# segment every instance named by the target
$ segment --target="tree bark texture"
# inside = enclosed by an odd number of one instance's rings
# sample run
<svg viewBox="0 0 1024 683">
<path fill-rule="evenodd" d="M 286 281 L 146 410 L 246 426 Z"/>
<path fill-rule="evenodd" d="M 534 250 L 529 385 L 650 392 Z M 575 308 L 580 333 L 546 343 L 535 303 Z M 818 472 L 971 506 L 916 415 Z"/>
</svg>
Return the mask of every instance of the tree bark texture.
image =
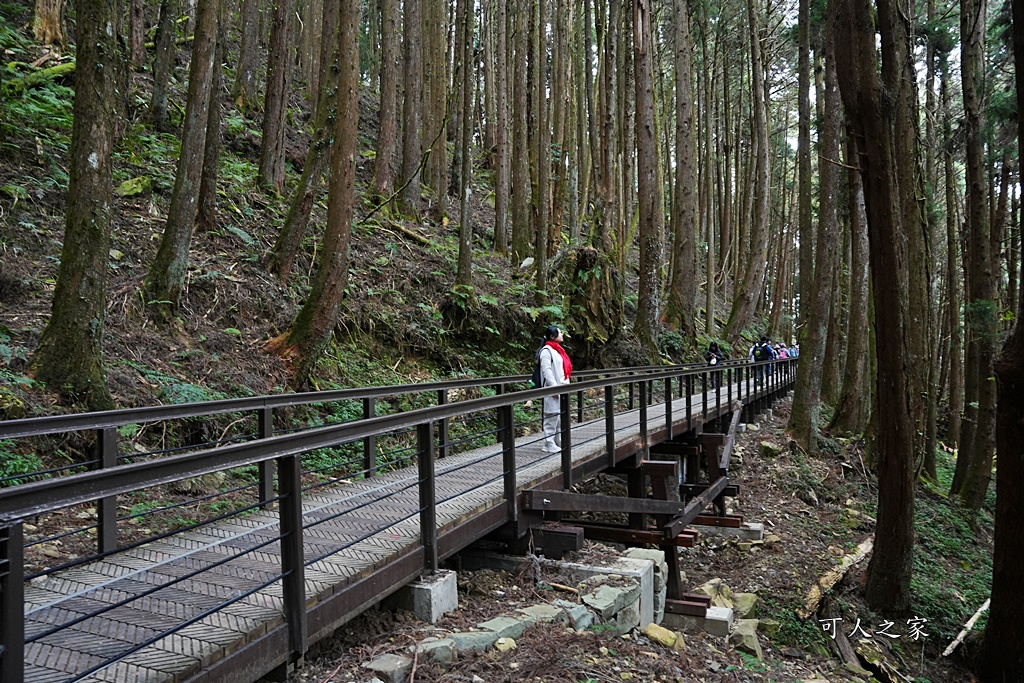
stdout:
<svg viewBox="0 0 1024 683">
<path fill-rule="evenodd" d="M 810 0 L 799 0 L 798 19 L 798 41 L 799 45 L 798 68 L 798 156 L 797 164 L 799 244 L 799 292 L 800 304 L 798 309 L 797 326 L 798 330 L 804 325 L 811 300 L 814 277 L 814 234 L 812 220 L 812 164 L 810 131 L 811 117 L 809 93 L 810 89 Z"/>
<path fill-rule="evenodd" d="M 405 0 L 403 7 L 403 76 L 404 90 L 402 131 L 403 135 L 401 173 L 403 188 L 400 194 L 400 208 L 403 213 L 412 217 L 418 217 L 420 212 L 420 186 L 421 182 L 420 163 L 422 150 L 421 139 L 421 103 L 423 74 L 421 48 L 422 24 L 420 17 L 421 0 Z"/>
<path fill-rule="evenodd" d="M 509 186 L 510 164 L 509 154 L 508 67 L 508 18 L 507 3 L 499 1 L 496 5 L 496 18 L 497 28 L 495 58 L 496 81 L 495 86 L 496 91 L 495 172 L 495 203 L 494 248 L 497 253 L 505 255 L 509 253 Z"/>
<path fill-rule="evenodd" d="M 33 22 L 33 33 L 37 41 L 47 44 L 63 45 L 65 39 L 63 27 L 63 12 L 64 0 L 36 0 Z M 117 24 L 116 17 L 111 24 Z"/>
<path fill-rule="evenodd" d="M 293 359 L 292 385 L 297 388 L 306 387 L 312 372 L 321 354 L 328 344 L 338 316 L 341 301 L 347 284 L 348 256 L 354 210 L 354 192 L 357 149 L 359 73 L 359 54 L 358 31 L 359 11 L 357 3 L 341 3 L 338 35 L 339 73 L 338 77 L 336 126 L 331 155 L 331 175 L 328 192 L 328 213 L 320 259 L 311 291 L 284 342 L 272 342 L 272 346 L 282 346 L 281 351 Z"/>
<path fill-rule="evenodd" d="M 725 336 L 735 348 L 741 347 L 740 335 L 753 319 L 757 304 L 763 295 L 763 282 L 769 232 L 769 156 L 767 132 L 767 117 L 762 59 L 759 30 L 752 0 L 747 1 L 747 10 L 751 45 L 752 109 L 754 139 L 752 165 L 752 216 L 747 243 L 749 248 L 742 278 L 737 287 L 725 332 Z"/>
<path fill-rule="evenodd" d="M 801 448 L 812 454 L 817 452 L 822 384 L 822 371 L 828 339 L 829 321 L 833 290 L 833 276 L 836 270 L 838 241 L 838 168 L 841 112 L 838 97 L 831 32 L 827 32 L 825 39 L 824 117 L 819 139 L 821 158 L 819 165 L 820 189 L 815 272 L 819 273 L 814 281 L 803 329 L 800 334 L 800 355 L 802 359 L 798 366 L 791 413 L 787 429 Z"/>
<path fill-rule="evenodd" d="M 323 91 L 317 101 L 313 135 L 300 178 L 294 192 L 285 221 L 270 253 L 268 271 L 275 274 L 283 282 L 287 281 L 308 225 L 314 200 L 320 187 L 320 183 L 330 158 L 335 128 L 333 120 L 337 113 L 338 55 L 337 41 L 339 9 L 335 2 L 326 2 L 323 6 L 322 24 L 324 28 L 321 39 L 331 44 L 325 51 L 327 58 L 321 62 L 321 74 L 318 80 Z"/>
<path fill-rule="evenodd" d="M 651 361 L 655 362 L 658 358 L 657 337 L 657 325 L 659 321 L 660 295 L 662 283 L 660 275 L 663 256 L 664 206 L 658 166 L 658 148 L 653 83 L 652 9 L 649 0 L 633 0 L 633 52 L 635 87 L 638 205 L 639 212 L 640 275 L 635 333 Z"/>
<path fill-rule="evenodd" d="M 440 223 L 448 212 L 449 165 L 447 145 L 448 139 L 448 123 L 455 123 L 460 113 L 457 106 L 449 110 L 449 73 L 448 66 L 455 58 L 449 59 L 449 29 L 454 23 L 449 20 L 447 10 L 450 4 L 444 0 L 422 0 L 424 4 L 422 30 L 422 64 L 424 88 L 422 92 L 422 127 L 425 146 L 431 144 L 427 161 L 425 183 L 431 194 L 431 213 Z M 452 40 L 452 47 L 458 41 Z M 451 137 L 456 137 L 453 129 Z"/>
<path fill-rule="evenodd" d="M 982 683 L 1000 683 L 1013 680 L 1024 670 L 1024 623 L 1017 610 L 1020 586 L 1020 569 L 1024 561 L 1024 509 L 1019 502 L 1019 494 L 1024 483 L 1024 300 L 1016 312 L 1016 325 L 995 363 L 995 373 L 999 398 L 996 431 L 997 446 L 999 457 L 996 484 L 996 500 L 992 586 L 990 611 L 978 656 L 975 661 L 976 671 Z M 1014 0 L 1012 4 L 1012 23 L 1018 111 L 1024 111 L 1024 0 Z M 1024 136 L 1018 135 L 1019 158 L 1024 158 Z"/>
<path fill-rule="evenodd" d="M 851 243 L 849 315 L 846 328 L 847 350 L 842 390 L 830 428 L 837 431 L 850 434 L 863 434 L 867 429 L 871 405 L 871 395 L 868 372 L 869 368 L 869 249 L 862 181 L 859 170 L 855 167 L 858 157 L 856 148 L 857 142 L 852 135 L 847 135 L 846 154 L 850 235 Z"/>
<path fill-rule="evenodd" d="M 839 26 L 847 27 L 848 45 L 836 53 L 840 88 L 849 121 L 858 140 L 859 164 L 864 182 L 869 234 L 869 250 L 874 292 L 887 292 L 886 299 L 874 305 L 878 361 L 877 373 L 878 423 L 877 446 L 879 499 L 874 551 L 868 569 L 865 597 L 872 608 L 895 616 L 907 612 L 911 603 L 910 580 L 913 566 L 915 469 L 910 390 L 906 356 L 910 351 L 905 341 L 907 301 L 891 294 L 899 292 L 898 272 L 907 265 L 900 263 L 896 245 L 902 224 L 899 198 L 896 189 L 900 181 L 894 156 L 892 109 L 882 98 L 882 89 L 874 66 L 878 63 L 871 7 L 868 0 L 830 0 L 829 13 Z M 892 57 L 883 52 L 883 61 Z"/>
<path fill-rule="evenodd" d="M 260 185 L 277 193 L 283 190 L 286 178 L 285 170 L 286 118 L 290 90 L 293 43 L 291 27 L 292 21 L 292 0 L 276 0 L 273 6 L 267 69 L 267 84 L 264 103 L 261 152 L 258 173 L 258 181 Z"/>
<path fill-rule="evenodd" d="M 106 382 L 102 358 L 102 344 L 106 305 L 106 279 L 109 254 L 112 204 L 112 157 L 115 139 L 115 99 L 121 96 L 110 70 L 120 58 L 116 34 L 107 30 L 117 19 L 117 0 L 79 0 L 76 5 L 77 65 L 65 229 L 59 270 L 54 293 L 51 316 L 42 334 L 32 362 L 32 368 L 37 379 L 76 401 L 84 401 L 92 411 L 114 408 Z"/>
<path fill-rule="evenodd" d="M 671 277 L 665 316 L 669 322 L 676 324 L 684 337 L 694 344 L 696 339 L 697 285 L 697 272 L 695 258 L 695 243 L 698 238 L 696 152 L 692 73 L 692 46 L 689 29 L 689 9 L 687 0 L 678 0 L 673 5 L 675 88 L 675 188 L 672 207 L 672 232 L 673 236 Z M 713 267 L 709 271 L 709 278 L 714 278 Z"/>
<path fill-rule="evenodd" d="M 174 40 L 176 29 L 174 18 L 177 5 L 176 0 L 161 0 L 159 14 L 157 35 L 155 43 L 152 96 L 149 111 L 149 117 L 152 124 L 158 131 L 167 132 L 171 129 L 167 107 L 168 86 L 174 61 Z"/>
<path fill-rule="evenodd" d="M 529 45 L 528 21 L 530 9 L 524 4 L 516 4 L 515 9 L 515 29 L 514 86 L 512 146 L 517 151 L 512 160 L 512 229 L 511 233 L 512 265 L 517 268 L 530 253 L 531 238 L 530 231 L 530 174 L 528 154 L 526 152 L 528 141 L 527 115 L 528 111 L 528 89 L 527 56 Z"/>
<path fill-rule="evenodd" d="M 475 82 L 475 74 L 473 52 L 474 11 L 469 0 L 459 0 L 463 7 L 462 24 L 458 27 L 462 31 L 461 48 L 461 109 L 463 113 L 460 132 L 461 136 L 460 203 L 459 246 L 455 285 L 471 289 L 473 284 L 472 271 L 472 231 L 470 204 L 470 199 L 472 172 L 472 137 L 474 118 L 472 114 L 473 86 Z"/>
<path fill-rule="evenodd" d="M 399 0 L 382 0 L 381 60 L 380 77 L 379 131 L 371 188 L 372 195 L 381 199 L 389 198 L 394 191 L 394 181 L 398 144 L 398 115 L 397 102 L 399 78 Z"/>
<path fill-rule="evenodd" d="M 132 65 L 137 68 L 142 66 L 145 61 L 145 16 L 146 4 L 145 0 L 130 0 L 129 45 Z"/>
<path fill-rule="evenodd" d="M 551 134 L 550 127 L 548 85 L 548 46 L 547 31 L 548 21 L 547 0 L 538 0 L 536 7 L 536 16 L 533 26 L 535 48 L 531 56 L 533 85 L 533 107 L 535 112 L 536 128 L 535 142 L 536 178 L 533 196 L 534 214 L 536 219 L 535 238 L 536 283 L 539 303 L 547 301 L 548 277 L 548 247 L 550 207 L 551 150 L 550 145 Z"/>
<path fill-rule="evenodd" d="M 232 90 L 232 97 L 237 108 L 242 111 L 251 110 L 257 103 L 257 59 L 260 49 L 260 17 L 262 10 L 260 0 L 242 0 L 239 12 L 240 23 L 239 52 L 236 68 L 236 77 Z"/>
<path fill-rule="evenodd" d="M 984 88 L 985 3 L 981 0 L 964 0 L 960 5 L 962 79 L 966 129 L 967 228 L 969 232 L 970 270 L 970 291 L 966 308 L 970 333 L 968 344 L 975 344 L 977 416 L 973 440 L 968 451 L 961 450 L 961 456 L 969 459 L 960 495 L 967 508 L 975 515 L 980 508 L 990 481 L 995 442 L 996 391 L 993 368 L 998 330 L 998 307 L 991 245 L 985 169 L 983 96 Z"/>
<path fill-rule="evenodd" d="M 223 82 L 223 65 L 227 36 L 225 31 L 219 30 L 216 37 L 214 64 L 210 88 L 208 114 L 205 133 L 205 143 L 199 193 L 196 229 L 203 232 L 207 232 L 216 228 L 217 220 L 216 214 L 218 173 L 221 144 L 221 125 L 222 115 L 220 98 Z M 219 8 L 218 27 L 226 27 L 226 15 L 225 8 L 222 3 Z"/>
<path fill-rule="evenodd" d="M 189 260 L 189 250 L 197 213 L 197 203 L 205 150 L 207 122 L 209 118 L 210 94 L 214 61 L 218 19 L 218 0 L 198 0 L 196 37 L 194 41 L 180 154 L 164 232 L 151 269 L 145 280 L 148 304 L 157 306 L 154 310 L 165 315 L 178 307 L 183 293 Z"/>
</svg>

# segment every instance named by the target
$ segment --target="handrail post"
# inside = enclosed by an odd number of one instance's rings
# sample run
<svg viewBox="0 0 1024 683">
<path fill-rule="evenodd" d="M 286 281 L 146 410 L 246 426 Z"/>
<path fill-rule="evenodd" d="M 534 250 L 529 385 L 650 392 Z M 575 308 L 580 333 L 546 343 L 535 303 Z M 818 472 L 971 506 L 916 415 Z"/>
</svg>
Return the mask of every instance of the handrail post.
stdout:
<svg viewBox="0 0 1024 683">
<path fill-rule="evenodd" d="M 97 501 L 97 512 L 98 524 L 97 535 L 98 549 L 101 554 L 117 550 L 117 496 L 106 496 Z M 98 469 L 105 469 L 117 466 L 117 444 L 118 434 L 116 428 L 112 427 L 97 429 Z"/>
<path fill-rule="evenodd" d="M 273 461 L 265 460 L 258 463 L 258 472 L 257 493 L 262 509 L 268 509 L 271 504 L 267 502 L 271 500 L 274 495 L 273 484 L 274 480 Z M 274 433 L 274 409 L 270 407 L 263 407 L 257 413 L 259 439 L 271 438 Z"/>
<path fill-rule="evenodd" d="M 584 390 L 579 390 L 581 391 L 576 392 L 577 400 L 577 424 L 582 423 L 584 419 Z"/>
<path fill-rule="evenodd" d="M 0 658 L 0 681 L 24 681 L 24 641 L 25 637 L 24 616 L 24 539 L 22 522 L 17 522 L 9 526 L 0 528 L 0 644 L 3 648 Z"/>
<path fill-rule="evenodd" d="M 706 370 L 701 372 L 702 384 L 702 412 L 704 423 L 706 425 L 708 418 L 708 374 Z"/>
<path fill-rule="evenodd" d="M 727 384 L 727 404 L 732 407 L 733 404 L 732 394 L 733 386 L 733 381 L 734 375 L 733 368 L 730 367 L 726 369 L 725 368 L 724 372 Z"/>
<path fill-rule="evenodd" d="M 518 520 L 516 464 L 514 418 L 514 404 L 509 404 L 498 408 L 499 440 L 502 446 L 503 464 L 504 495 L 508 509 L 508 519 L 513 522 Z"/>
<path fill-rule="evenodd" d="M 715 384 L 716 388 L 716 420 L 720 420 L 722 416 L 721 410 L 722 378 L 721 370 L 715 370 L 716 380 Z"/>
<path fill-rule="evenodd" d="M 569 421 L 570 415 L 570 402 L 569 393 L 560 394 L 560 398 L 561 462 L 563 473 L 563 487 L 566 491 L 573 486 L 572 471 L 571 430 L 571 425 Z"/>
<path fill-rule="evenodd" d="M 503 408 L 499 408 L 496 412 L 496 424 L 497 430 L 496 435 L 498 444 L 503 444 L 503 434 L 505 427 L 504 418 L 505 420 L 505 412 Z M 505 393 L 505 385 L 501 383 L 494 386 L 496 396 L 503 396 Z"/>
<path fill-rule="evenodd" d="M 692 430 L 692 403 L 693 381 L 693 375 L 688 373 L 685 377 L 686 391 L 686 404 L 687 426 L 687 431 Z"/>
<path fill-rule="evenodd" d="M 280 500 L 279 509 L 283 599 L 284 618 L 288 626 L 290 661 L 294 663 L 301 662 L 308 647 L 308 632 L 304 572 L 304 553 L 302 507 L 301 456 L 295 455 L 277 458 L 277 465 Z"/>
<path fill-rule="evenodd" d="M 449 418 L 442 418 L 438 424 L 438 457 L 444 458 L 448 456 L 449 452 Z M 445 405 L 448 403 L 448 393 L 447 389 L 442 389 L 438 391 L 438 406 Z"/>
<path fill-rule="evenodd" d="M 424 569 L 431 574 L 438 570 L 437 530 L 436 525 L 436 492 L 433 423 L 428 422 L 417 425 L 418 472 L 421 540 L 424 548 Z"/>
<path fill-rule="evenodd" d="M 664 381 L 665 411 L 665 415 L 667 434 L 667 439 L 670 440 L 673 438 L 672 408 L 672 387 L 671 378 L 667 377 Z"/>
<path fill-rule="evenodd" d="M 605 388 L 604 408 L 605 412 L 605 433 L 606 449 L 608 456 L 608 467 L 614 467 L 615 463 L 615 447 L 616 443 L 615 434 L 615 420 L 614 385 L 607 385 Z"/>
<path fill-rule="evenodd" d="M 643 457 L 646 457 L 649 448 L 648 437 L 648 420 L 647 381 L 642 381 L 638 383 L 639 387 L 639 397 L 640 435 L 641 436 Z"/>
<path fill-rule="evenodd" d="M 376 450 L 376 437 L 372 435 L 363 438 L 363 469 L 365 478 L 373 477 L 377 473 Z M 363 419 L 368 419 L 376 416 L 375 399 L 372 397 L 367 397 L 362 400 L 363 406 Z"/>
<path fill-rule="evenodd" d="M 631 381 L 628 385 L 628 410 L 633 410 L 635 406 L 635 384 Z"/>
</svg>

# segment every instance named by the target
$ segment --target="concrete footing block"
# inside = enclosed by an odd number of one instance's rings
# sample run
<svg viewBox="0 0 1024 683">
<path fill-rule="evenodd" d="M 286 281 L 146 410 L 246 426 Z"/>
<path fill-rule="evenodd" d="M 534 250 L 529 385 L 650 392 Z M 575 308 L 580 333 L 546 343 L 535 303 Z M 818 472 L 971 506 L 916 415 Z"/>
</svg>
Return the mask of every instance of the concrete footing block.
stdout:
<svg viewBox="0 0 1024 683">
<path fill-rule="evenodd" d="M 430 623 L 436 623 L 447 613 L 455 610 L 458 606 L 457 572 L 449 570 L 439 570 L 435 573 L 409 584 L 395 594 L 394 601 L 398 607 L 411 610 L 417 619 Z"/>
<path fill-rule="evenodd" d="M 697 617 L 670 613 L 666 613 L 663 624 L 666 628 L 682 631 L 702 630 L 710 635 L 724 637 L 728 636 L 734 619 L 734 612 L 730 607 L 708 607 L 706 617 Z"/>
<path fill-rule="evenodd" d="M 762 541 L 764 538 L 764 527 L 763 523 L 759 523 L 743 522 L 739 528 L 719 526 L 691 525 L 690 528 L 697 530 L 703 536 L 717 536 L 734 537 L 744 541 Z"/>
</svg>

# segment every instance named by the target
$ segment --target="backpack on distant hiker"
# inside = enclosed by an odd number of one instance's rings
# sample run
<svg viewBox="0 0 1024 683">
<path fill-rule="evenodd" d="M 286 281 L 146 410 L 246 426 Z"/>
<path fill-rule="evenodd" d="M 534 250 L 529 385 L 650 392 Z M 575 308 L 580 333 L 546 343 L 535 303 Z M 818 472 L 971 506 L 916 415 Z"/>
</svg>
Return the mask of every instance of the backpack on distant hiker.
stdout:
<svg viewBox="0 0 1024 683">
<path fill-rule="evenodd" d="M 754 348 L 754 361 L 765 361 L 771 359 L 771 353 L 766 343 L 759 343 Z"/>
<path fill-rule="evenodd" d="M 540 359 L 540 355 L 546 344 L 542 342 L 541 346 L 535 351 L 535 363 L 531 379 L 531 388 L 540 388 L 542 385 L 542 380 Z"/>
</svg>

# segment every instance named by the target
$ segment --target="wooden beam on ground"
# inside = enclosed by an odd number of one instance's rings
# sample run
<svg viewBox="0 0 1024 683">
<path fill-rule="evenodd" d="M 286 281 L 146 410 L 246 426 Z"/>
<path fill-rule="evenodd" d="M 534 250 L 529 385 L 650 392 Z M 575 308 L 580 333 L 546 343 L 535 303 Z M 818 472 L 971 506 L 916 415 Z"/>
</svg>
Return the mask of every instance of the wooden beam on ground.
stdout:
<svg viewBox="0 0 1024 683">
<path fill-rule="evenodd" d="M 609 525 L 591 522 L 583 522 L 574 520 L 572 523 L 583 528 L 586 539 L 608 541 L 622 543 L 641 543 L 672 547 L 694 547 L 698 536 L 697 531 L 684 530 L 671 539 L 667 538 L 661 530 L 655 529 L 637 530 L 623 526 Z"/>
<path fill-rule="evenodd" d="M 708 609 L 711 605 L 711 597 L 700 594 L 685 594 L 679 599 L 666 599 L 665 612 L 668 613 L 700 617 L 705 617 Z"/>
<path fill-rule="evenodd" d="M 845 555 L 839 565 L 819 578 L 814 586 L 812 586 L 805 599 L 804 607 L 797 611 L 797 615 L 802 619 L 806 619 L 817 611 L 818 604 L 826 593 L 845 576 L 849 569 L 867 556 L 873 548 L 873 538 L 868 538 L 858 546 L 856 550 L 852 553 Z"/>
<path fill-rule="evenodd" d="M 680 515 L 685 511 L 682 503 L 660 500 L 574 493 L 562 491 L 526 490 L 522 495 L 523 510 L 534 510 L 570 512 L 601 512 Z"/>
<path fill-rule="evenodd" d="M 724 516 L 714 515 L 699 515 L 694 518 L 691 523 L 698 525 L 732 528 L 740 528 L 744 519 L 742 515 L 735 515 L 729 514 Z M 725 495 L 729 495 L 727 492 Z"/>
</svg>

